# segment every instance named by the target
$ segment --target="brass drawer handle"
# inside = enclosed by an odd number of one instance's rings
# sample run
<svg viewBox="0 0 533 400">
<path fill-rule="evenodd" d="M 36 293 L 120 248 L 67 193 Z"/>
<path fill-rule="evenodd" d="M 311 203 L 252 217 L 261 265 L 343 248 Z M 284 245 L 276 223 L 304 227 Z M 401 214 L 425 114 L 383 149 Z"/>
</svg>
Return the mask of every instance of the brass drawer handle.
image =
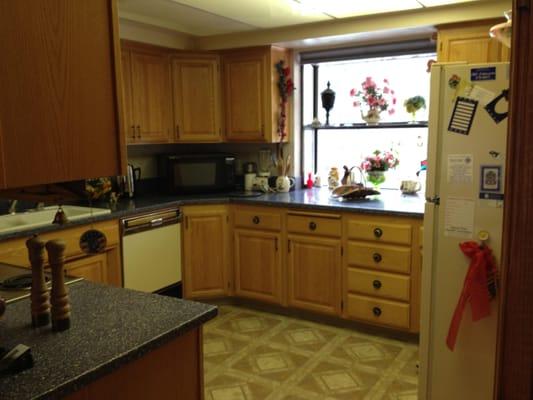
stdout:
<svg viewBox="0 0 533 400">
<path fill-rule="evenodd" d="M 375 316 L 378 317 L 382 314 L 382 312 L 380 308 L 378 307 L 374 307 L 372 311 Z"/>
<path fill-rule="evenodd" d="M 378 263 L 382 261 L 382 257 L 380 253 L 373 253 L 372 257 L 374 261 L 374 262 Z"/>
<path fill-rule="evenodd" d="M 317 226 L 315 222 L 314 223 L 313 221 L 309 223 L 309 229 L 313 231 L 316 230 Z"/>
<path fill-rule="evenodd" d="M 383 286 L 382 285 L 381 281 L 377 280 L 374 280 L 372 284 L 375 289 L 379 289 Z"/>
<path fill-rule="evenodd" d="M 376 238 L 380 238 L 382 236 L 383 232 L 381 228 L 375 228 L 373 231 L 373 233 Z"/>
<path fill-rule="evenodd" d="M 253 224 L 257 224 L 256 225 L 260 223 L 260 218 L 258 216 L 254 216 L 252 220 Z"/>
</svg>

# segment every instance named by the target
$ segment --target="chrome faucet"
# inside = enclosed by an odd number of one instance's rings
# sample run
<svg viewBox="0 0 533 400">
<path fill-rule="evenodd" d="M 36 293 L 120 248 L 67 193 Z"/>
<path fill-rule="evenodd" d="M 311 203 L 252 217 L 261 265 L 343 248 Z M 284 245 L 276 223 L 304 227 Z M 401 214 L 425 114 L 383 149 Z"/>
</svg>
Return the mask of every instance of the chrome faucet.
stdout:
<svg viewBox="0 0 533 400">
<path fill-rule="evenodd" d="M 18 202 L 18 200 L 9 200 L 9 204 L 8 213 L 12 215 L 16 214 L 16 206 Z"/>
</svg>

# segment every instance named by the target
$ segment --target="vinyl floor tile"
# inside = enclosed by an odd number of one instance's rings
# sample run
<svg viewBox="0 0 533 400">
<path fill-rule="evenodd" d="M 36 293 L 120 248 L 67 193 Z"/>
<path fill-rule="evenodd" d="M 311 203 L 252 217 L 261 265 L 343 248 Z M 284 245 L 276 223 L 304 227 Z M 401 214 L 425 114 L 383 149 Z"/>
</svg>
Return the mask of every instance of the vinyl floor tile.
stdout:
<svg viewBox="0 0 533 400">
<path fill-rule="evenodd" d="M 219 316 L 204 326 L 204 379 L 206 400 L 381 400 L 417 400 L 417 372 L 418 350 L 416 344 L 360 333 L 355 331 L 249 309 L 243 307 L 219 305 Z"/>
</svg>

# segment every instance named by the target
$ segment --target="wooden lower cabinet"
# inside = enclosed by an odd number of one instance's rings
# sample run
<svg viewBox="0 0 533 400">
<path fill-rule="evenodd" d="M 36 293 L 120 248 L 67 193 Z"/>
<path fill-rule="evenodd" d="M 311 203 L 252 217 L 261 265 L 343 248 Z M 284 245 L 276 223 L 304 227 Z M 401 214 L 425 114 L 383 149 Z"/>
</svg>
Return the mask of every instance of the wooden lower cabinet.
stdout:
<svg viewBox="0 0 533 400">
<path fill-rule="evenodd" d="M 235 279 L 235 293 L 237 296 L 281 304 L 282 300 L 282 258 L 280 249 L 281 237 L 280 233 L 239 229 L 234 231 L 234 257 Z"/>
<path fill-rule="evenodd" d="M 111 284 L 115 286 L 122 286 L 120 251 L 118 246 L 109 248 L 103 253 L 88 256 L 70 261 L 65 264 L 65 270 L 68 275 L 76 277 L 81 277 L 92 282 L 107 284 Z"/>
<path fill-rule="evenodd" d="M 291 306 L 317 312 L 336 315 L 340 313 L 341 293 L 341 240 L 319 237 L 288 235 L 288 304 Z"/>
<path fill-rule="evenodd" d="M 373 324 L 416 333 L 419 329 L 420 265 L 420 230 L 421 220 L 402 217 L 358 215 L 345 216 L 346 254 L 344 258 L 344 317 Z"/>
<path fill-rule="evenodd" d="M 213 206 L 187 206 L 182 208 L 184 219 L 182 224 L 183 236 L 183 290 L 185 298 L 200 298 L 224 296 L 228 294 L 231 289 L 231 283 L 229 269 L 231 253 L 229 249 L 228 230 L 229 215 L 227 205 L 215 205 Z"/>
<path fill-rule="evenodd" d="M 65 257 L 65 271 L 69 275 L 86 279 L 93 282 L 101 283 L 122 287 L 122 277 L 121 258 L 119 242 L 118 220 L 111 220 L 98 223 L 44 233 L 38 236 L 43 240 L 62 239 L 66 242 Z M 25 241 L 32 235 L 29 236 L 0 242 L 0 262 L 29 268 L 28 252 Z M 89 229 L 95 229 L 103 233 L 107 239 L 107 246 L 104 252 L 92 255 L 84 254 L 79 245 L 81 235 Z"/>
<path fill-rule="evenodd" d="M 198 328 L 183 335 L 133 361 L 87 385 L 78 391 L 66 397 L 67 400 L 90 400 L 111 399 L 120 400 L 177 399 L 198 400 L 203 399 L 202 331 Z"/>
</svg>

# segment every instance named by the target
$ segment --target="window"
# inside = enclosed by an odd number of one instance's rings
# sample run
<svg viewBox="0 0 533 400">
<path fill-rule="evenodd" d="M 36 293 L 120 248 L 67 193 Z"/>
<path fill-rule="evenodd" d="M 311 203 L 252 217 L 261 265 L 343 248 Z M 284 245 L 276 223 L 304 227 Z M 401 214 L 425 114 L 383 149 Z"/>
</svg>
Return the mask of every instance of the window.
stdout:
<svg viewBox="0 0 533 400">
<path fill-rule="evenodd" d="M 323 177 L 323 183 L 331 167 L 337 167 L 342 172 L 342 166 L 360 166 L 365 156 L 369 156 L 376 150 L 393 150 L 401 162 L 396 169 L 387 171 L 387 179 L 382 188 L 399 188 L 400 180 L 413 178 L 427 156 L 427 127 L 430 77 L 427 68 L 428 61 L 437 56 L 426 47 L 424 51 L 409 53 L 406 49 L 403 54 L 381 55 L 368 58 L 345 59 L 338 61 L 323 60 L 302 65 L 302 100 L 303 143 L 302 147 L 304 174 L 313 171 Z M 382 119 L 377 127 L 367 126 L 361 115 L 361 107 L 354 107 L 354 97 L 349 96 L 351 89 L 361 90 L 361 83 L 371 76 L 380 88 L 386 86 L 395 92 L 390 98 L 389 110 L 381 112 Z M 326 110 L 321 107 L 320 94 L 327 86 L 328 81 L 335 92 L 335 101 L 329 117 L 329 126 L 325 126 L 326 118 Z M 416 114 L 416 123 L 412 122 L 413 116 L 405 110 L 403 103 L 406 99 L 414 96 L 423 96 L 426 102 L 426 109 L 419 110 Z M 312 123 L 315 116 L 322 125 L 317 129 Z M 396 97 L 396 104 L 392 104 L 392 97 Z M 390 107 L 394 109 L 394 113 L 389 114 Z"/>
</svg>

